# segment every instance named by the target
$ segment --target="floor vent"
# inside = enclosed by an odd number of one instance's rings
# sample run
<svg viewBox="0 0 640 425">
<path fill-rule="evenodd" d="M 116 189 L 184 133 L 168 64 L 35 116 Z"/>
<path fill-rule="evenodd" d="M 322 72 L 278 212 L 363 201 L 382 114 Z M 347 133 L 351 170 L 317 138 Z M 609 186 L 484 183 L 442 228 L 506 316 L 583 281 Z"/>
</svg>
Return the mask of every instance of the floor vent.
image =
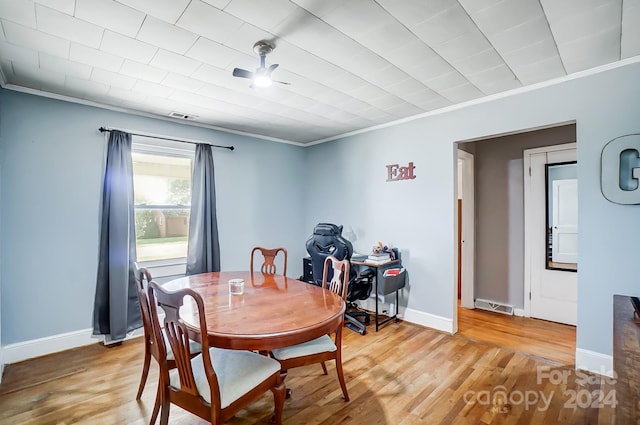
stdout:
<svg viewBox="0 0 640 425">
<path fill-rule="evenodd" d="M 475 308 L 491 311 L 500 313 L 508 315 L 513 315 L 514 310 L 513 306 L 498 303 L 487 300 L 479 299 L 475 299 Z"/>
</svg>

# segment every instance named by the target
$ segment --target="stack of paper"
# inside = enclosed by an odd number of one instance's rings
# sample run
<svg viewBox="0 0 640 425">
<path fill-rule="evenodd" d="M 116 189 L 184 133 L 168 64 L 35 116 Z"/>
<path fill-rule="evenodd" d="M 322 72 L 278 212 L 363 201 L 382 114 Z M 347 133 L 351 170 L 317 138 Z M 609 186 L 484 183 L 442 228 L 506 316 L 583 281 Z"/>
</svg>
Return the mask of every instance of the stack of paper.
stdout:
<svg viewBox="0 0 640 425">
<path fill-rule="evenodd" d="M 377 254 L 368 254 L 366 262 L 373 263 L 385 263 L 390 261 L 391 257 L 389 253 L 381 253 Z"/>
</svg>

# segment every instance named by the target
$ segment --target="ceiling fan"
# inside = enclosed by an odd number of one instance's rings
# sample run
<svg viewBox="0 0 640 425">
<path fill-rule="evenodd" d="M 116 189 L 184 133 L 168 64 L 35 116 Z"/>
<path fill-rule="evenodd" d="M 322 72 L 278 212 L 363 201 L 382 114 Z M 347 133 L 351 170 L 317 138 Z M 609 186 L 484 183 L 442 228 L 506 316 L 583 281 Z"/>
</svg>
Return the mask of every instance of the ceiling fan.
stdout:
<svg viewBox="0 0 640 425">
<path fill-rule="evenodd" d="M 274 45 L 266 41 L 259 41 L 254 44 L 253 49 L 260 57 L 260 66 L 253 72 L 239 68 L 234 68 L 233 75 L 235 77 L 245 78 L 253 80 L 251 87 L 269 87 L 273 82 L 281 84 L 289 85 L 290 83 L 274 80 L 271 77 L 272 72 L 280 65 L 276 64 L 273 64 L 267 68 L 265 64 L 266 55 L 272 52 L 275 47 Z"/>
</svg>

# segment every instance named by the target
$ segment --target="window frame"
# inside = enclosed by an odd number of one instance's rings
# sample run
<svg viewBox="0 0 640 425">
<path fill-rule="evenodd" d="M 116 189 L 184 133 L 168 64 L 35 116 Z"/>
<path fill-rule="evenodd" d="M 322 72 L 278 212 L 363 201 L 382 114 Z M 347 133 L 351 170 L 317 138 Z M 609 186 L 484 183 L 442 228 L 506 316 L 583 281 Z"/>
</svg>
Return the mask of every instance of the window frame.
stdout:
<svg viewBox="0 0 640 425">
<path fill-rule="evenodd" d="M 183 142 L 151 138 L 143 136 L 132 135 L 132 143 L 131 154 L 136 153 L 152 155 L 186 158 L 192 159 L 191 166 L 193 172 L 193 163 L 195 156 L 195 145 Z M 168 259 L 140 261 L 137 265 L 148 269 L 154 278 L 159 278 L 182 275 L 186 274 L 186 257 Z M 157 209 L 158 205 L 150 206 L 149 209 Z M 139 206 L 134 205 L 134 210 Z"/>
</svg>

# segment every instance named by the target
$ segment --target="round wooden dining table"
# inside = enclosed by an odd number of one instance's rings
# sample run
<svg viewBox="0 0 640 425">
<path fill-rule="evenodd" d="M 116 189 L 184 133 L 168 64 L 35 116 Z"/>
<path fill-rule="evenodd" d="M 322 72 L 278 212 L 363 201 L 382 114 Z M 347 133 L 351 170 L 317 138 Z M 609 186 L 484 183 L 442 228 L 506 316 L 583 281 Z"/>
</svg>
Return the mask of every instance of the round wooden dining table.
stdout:
<svg viewBox="0 0 640 425">
<path fill-rule="evenodd" d="M 170 281 L 162 285 L 166 290 L 175 290 L 183 288 L 192 288 L 203 298 L 206 319 L 209 345 L 222 348 L 249 350 L 270 350 L 309 341 L 336 330 L 343 325 L 345 308 L 345 303 L 341 297 L 330 291 L 314 285 L 280 275 L 269 275 L 259 272 L 240 271 L 236 272 L 216 272 L 191 275 Z M 181 310 L 181 315 L 187 324 L 197 329 L 199 325 L 197 310 L 192 301 L 186 301 Z M 244 279 L 244 288 L 242 296 L 230 294 L 228 281 L 232 279 Z"/>
</svg>

